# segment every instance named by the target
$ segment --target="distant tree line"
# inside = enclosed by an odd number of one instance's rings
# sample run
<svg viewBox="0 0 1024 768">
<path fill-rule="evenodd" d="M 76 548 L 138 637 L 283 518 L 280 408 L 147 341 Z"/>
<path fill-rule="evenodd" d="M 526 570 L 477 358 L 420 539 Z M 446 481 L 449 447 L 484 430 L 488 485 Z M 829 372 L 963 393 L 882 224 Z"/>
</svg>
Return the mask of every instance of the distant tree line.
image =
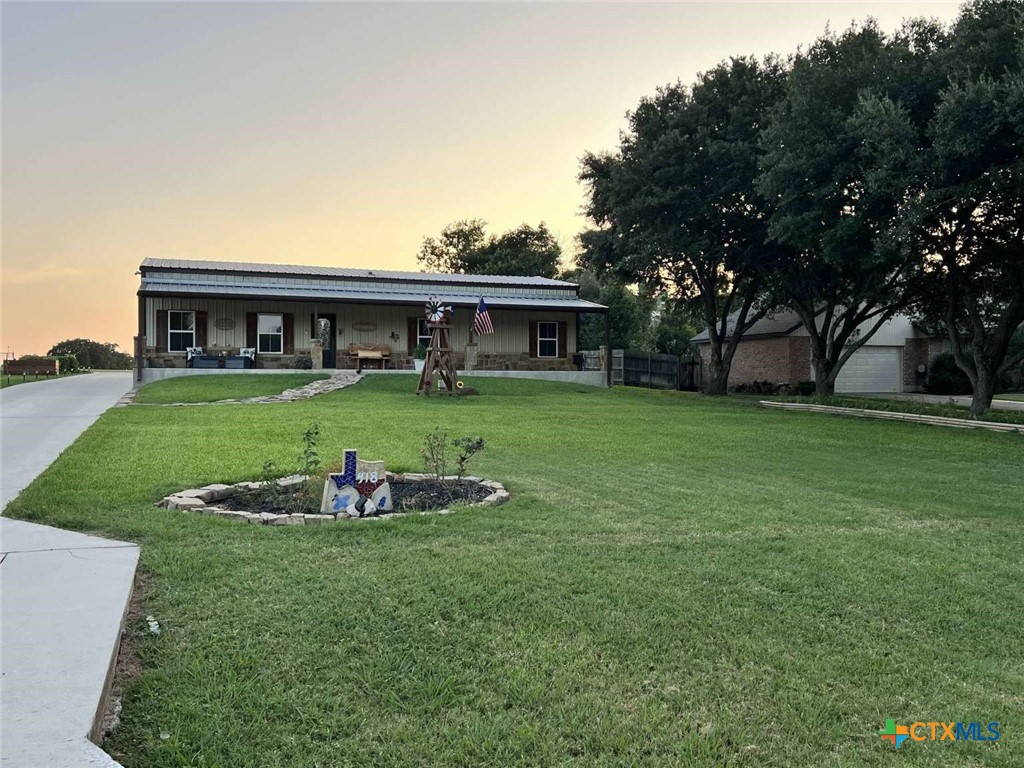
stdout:
<svg viewBox="0 0 1024 768">
<path fill-rule="evenodd" d="M 129 354 L 120 351 L 116 343 L 104 343 L 82 338 L 76 338 L 62 341 L 52 347 L 47 354 L 51 356 L 72 356 L 77 362 L 79 368 L 115 370 L 130 370 L 134 364 L 134 358 Z"/>
<path fill-rule="evenodd" d="M 825 34 L 793 57 L 733 58 L 699 76 L 694 84 L 677 83 L 660 89 L 628 115 L 628 127 L 616 152 L 584 155 L 580 177 L 587 187 L 587 214 L 594 227 L 581 236 L 580 266 L 660 294 L 700 319 L 710 335 L 711 392 L 725 393 L 736 346 L 754 322 L 784 307 L 796 313 L 809 331 L 818 394 L 831 395 L 840 369 L 883 323 L 898 313 L 911 313 L 949 338 L 955 361 L 973 387 L 972 413 L 987 411 L 1001 377 L 1024 359 L 1019 341 L 1024 317 L 1024 5 L 1017 0 L 975 0 L 965 4 L 952 26 L 914 18 L 890 35 L 870 21 Z"/>
</svg>

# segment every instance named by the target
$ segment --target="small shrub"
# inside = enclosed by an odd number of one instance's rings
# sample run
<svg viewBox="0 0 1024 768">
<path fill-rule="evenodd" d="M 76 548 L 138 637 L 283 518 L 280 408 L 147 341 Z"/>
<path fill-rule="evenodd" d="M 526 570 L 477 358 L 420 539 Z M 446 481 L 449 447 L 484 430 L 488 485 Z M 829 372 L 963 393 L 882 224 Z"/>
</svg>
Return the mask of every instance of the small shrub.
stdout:
<svg viewBox="0 0 1024 768">
<path fill-rule="evenodd" d="M 766 381 L 757 381 L 746 383 L 742 383 L 736 386 L 733 391 L 740 394 L 774 395 L 779 393 L 780 389 L 780 385 Z"/>
<path fill-rule="evenodd" d="M 306 430 L 303 434 L 303 450 L 299 457 L 299 465 L 297 470 L 297 474 L 304 475 L 315 475 L 319 470 L 322 463 L 317 450 L 317 445 L 320 432 L 320 428 L 318 423 L 314 421 Z"/>
<path fill-rule="evenodd" d="M 295 368 L 302 370 L 312 370 L 313 366 L 313 361 L 311 356 L 307 355 L 299 355 L 295 360 Z"/>
<path fill-rule="evenodd" d="M 416 347 L 413 356 L 416 359 L 425 359 L 427 350 L 426 344 L 420 343 Z"/>
<path fill-rule="evenodd" d="M 930 394 L 947 395 L 966 395 L 972 392 L 970 381 L 966 374 L 958 367 L 952 354 L 948 353 L 939 353 L 931 362 L 929 366 L 927 384 L 927 390 Z"/>
<path fill-rule="evenodd" d="M 465 436 L 452 441 L 452 445 L 459 449 L 459 454 L 456 459 L 458 479 L 461 481 L 466 474 L 467 466 L 470 460 L 479 452 L 484 449 L 486 443 L 482 437 L 475 437 Z"/>
<path fill-rule="evenodd" d="M 438 482 L 443 482 L 447 473 L 449 433 L 437 426 L 433 431 L 427 434 L 424 440 L 424 445 L 420 451 L 424 464 L 425 472 Z"/>
<path fill-rule="evenodd" d="M 485 447 L 486 443 L 482 437 L 465 436 L 450 441 L 448 432 L 437 427 L 425 437 L 424 446 L 420 450 L 426 472 L 436 483 L 447 483 L 448 467 L 453 460 L 450 456 L 450 449 L 454 447 L 459 449 L 459 453 L 454 459 L 456 470 L 456 483 L 465 476 L 470 460 Z"/>
</svg>

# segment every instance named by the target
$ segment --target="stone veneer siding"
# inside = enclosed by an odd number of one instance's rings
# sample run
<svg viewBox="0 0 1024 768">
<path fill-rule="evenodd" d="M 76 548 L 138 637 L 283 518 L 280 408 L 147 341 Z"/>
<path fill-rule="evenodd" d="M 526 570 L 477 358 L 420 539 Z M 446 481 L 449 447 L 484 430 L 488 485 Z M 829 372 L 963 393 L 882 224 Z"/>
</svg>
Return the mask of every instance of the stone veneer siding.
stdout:
<svg viewBox="0 0 1024 768">
<path fill-rule="evenodd" d="M 563 358 L 532 358 L 526 354 L 489 354 L 479 353 L 475 370 L 575 371 L 571 355 Z M 299 349 L 295 355 L 257 355 L 255 367 L 266 369 L 294 369 L 297 357 L 309 357 L 309 350 Z M 147 366 L 151 368 L 186 368 L 185 353 L 165 353 L 149 349 L 146 356 Z M 399 352 L 393 349 L 387 368 L 400 369 L 414 369 L 413 358 L 405 352 Z M 356 369 L 356 361 L 346 353 L 339 350 L 336 369 Z M 465 353 L 456 351 L 453 355 L 457 369 L 465 369 Z M 377 367 L 376 361 L 364 362 L 364 369 Z M 238 354 L 236 350 L 230 350 L 230 354 Z"/>
</svg>

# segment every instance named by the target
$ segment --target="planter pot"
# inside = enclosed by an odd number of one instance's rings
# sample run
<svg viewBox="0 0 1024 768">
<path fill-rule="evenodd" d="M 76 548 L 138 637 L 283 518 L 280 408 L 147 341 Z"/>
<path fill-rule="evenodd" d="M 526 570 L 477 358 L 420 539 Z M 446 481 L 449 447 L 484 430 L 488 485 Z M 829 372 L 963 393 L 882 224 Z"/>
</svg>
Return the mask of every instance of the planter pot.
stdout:
<svg viewBox="0 0 1024 768">
<path fill-rule="evenodd" d="M 424 368 L 425 364 L 425 359 L 414 359 L 414 369 L 418 372 L 422 372 Z"/>
</svg>

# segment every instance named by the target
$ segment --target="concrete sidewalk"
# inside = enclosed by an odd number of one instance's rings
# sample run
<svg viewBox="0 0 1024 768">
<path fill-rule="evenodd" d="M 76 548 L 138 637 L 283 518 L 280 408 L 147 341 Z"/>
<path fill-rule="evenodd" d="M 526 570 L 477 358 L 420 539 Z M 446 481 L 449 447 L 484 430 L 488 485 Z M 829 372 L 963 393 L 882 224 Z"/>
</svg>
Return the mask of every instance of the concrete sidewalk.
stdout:
<svg viewBox="0 0 1024 768">
<path fill-rule="evenodd" d="M 138 546 L 0 517 L 0 587 L 3 596 L 0 611 L 0 645 L 2 649 L 0 689 L 0 761 L 4 768 L 71 768 L 75 766 L 115 766 L 119 765 L 88 739 L 103 714 L 101 710 L 118 646 L 139 554 Z"/>
<path fill-rule="evenodd" d="M 119 643 L 122 624 L 131 593 L 139 553 L 138 546 L 0 517 L 0 762 L 4 768 L 76 768 L 83 765 L 116 768 L 117 763 L 88 739 L 95 736 Z M 25 384 L 0 390 L 0 440 L 4 507 L 131 386 L 131 372 L 110 372 Z"/>
</svg>

